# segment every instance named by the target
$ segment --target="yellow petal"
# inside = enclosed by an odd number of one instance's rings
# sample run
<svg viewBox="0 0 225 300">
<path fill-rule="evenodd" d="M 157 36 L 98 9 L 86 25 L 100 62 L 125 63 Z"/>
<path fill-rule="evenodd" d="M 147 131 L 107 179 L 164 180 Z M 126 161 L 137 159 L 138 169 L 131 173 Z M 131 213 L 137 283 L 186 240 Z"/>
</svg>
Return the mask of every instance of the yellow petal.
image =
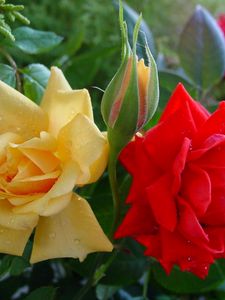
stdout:
<svg viewBox="0 0 225 300">
<path fill-rule="evenodd" d="M 5 82 L 0 81 L 0 134 L 7 132 L 13 132 L 21 135 L 25 140 L 38 135 L 40 131 L 46 130 L 48 127 L 48 121 L 47 116 L 42 109 L 30 100 L 20 93 L 11 87 L 4 83 Z"/>
<path fill-rule="evenodd" d="M 19 230 L 11 229 L 0 226 L 0 253 L 4 253 L 8 254 L 21 256 L 22 255 L 27 242 L 34 228 L 30 228 L 25 230 Z"/>
<path fill-rule="evenodd" d="M 44 95 L 40 105 L 43 109 L 45 111 L 48 113 L 50 112 L 53 105 L 54 100 L 55 92 L 59 90 L 66 91 L 70 91 L 71 89 L 70 85 L 69 84 L 65 78 L 62 72 L 59 68 L 55 67 L 52 67 L 50 76 Z"/>
<path fill-rule="evenodd" d="M 33 213 L 23 214 L 18 214 L 14 213 L 12 209 L 14 207 L 6 200 L 1 200 L 0 203 L 0 225 L 7 228 L 18 230 L 25 230 L 34 228 L 34 226 L 36 226 L 38 219 L 38 215 Z"/>
<path fill-rule="evenodd" d="M 68 205 L 71 200 L 72 196 L 72 192 L 69 193 L 61 196 L 60 196 L 53 198 L 51 198 L 48 202 L 48 204 L 45 209 L 42 213 L 41 215 L 46 217 L 47 216 L 51 216 L 57 214 L 61 211 Z"/>
<path fill-rule="evenodd" d="M 60 163 L 59 159 L 54 156 L 51 152 L 47 151 L 32 149 L 18 148 L 22 153 L 34 163 L 37 167 L 41 169 L 42 172 L 47 173 L 51 172 L 56 169 L 59 165 Z"/>
<path fill-rule="evenodd" d="M 71 121 L 74 116 L 78 113 L 84 114 L 93 120 L 93 116 L 91 102 L 89 94 L 86 89 L 78 90 L 72 90 L 65 78 L 61 70 L 55 67 L 51 68 L 51 74 L 41 105 L 42 108 L 48 113 L 49 119 L 49 127 L 48 131 L 56 137 L 61 128 Z"/>
<path fill-rule="evenodd" d="M 57 147 L 57 143 L 55 138 L 48 133 L 48 132 L 43 131 L 41 132 L 40 133 L 40 137 L 35 137 L 23 143 L 17 144 L 11 144 L 11 147 L 18 148 L 36 149 L 40 150 L 53 152 L 55 151 Z"/>
<path fill-rule="evenodd" d="M 78 113 L 82 113 L 92 120 L 93 120 L 93 115 L 90 97 L 88 92 L 85 88 L 81 90 L 75 90 L 67 92 L 61 91 L 56 92 L 54 98 L 54 103 L 49 112 L 48 111 L 49 117 L 49 132 L 55 136 L 57 136 L 60 129 L 72 120 Z"/>
<path fill-rule="evenodd" d="M 43 194 L 36 194 L 32 195 L 12 195 L 8 196 L 8 199 L 7 200 L 14 206 L 18 206 L 23 205 L 30 202 L 38 199 L 39 198 L 43 197 L 45 195 Z"/>
<path fill-rule="evenodd" d="M 33 162 L 42 172 L 47 173 L 51 172 L 56 169 L 59 165 L 60 161 L 59 160 L 53 153 L 56 149 L 57 145 L 56 141 L 49 133 L 45 132 L 41 132 L 40 137 L 36 137 L 29 140 L 21 144 L 11 144 L 11 148 L 13 149 L 17 149 Z"/>
<path fill-rule="evenodd" d="M 58 138 L 58 149 L 59 155 L 62 160 L 72 160 L 76 162 L 79 166 L 82 172 L 77 180 L 77 184 L 86 184 L 98 179 L 104 170 L 107 162 L 108 150 L 107 141 L 105 137 L 91 120 L 82 114 L 78 114 L 73 120 L 60 130 Z"/>
<path fill-rule="evenodd" d="M 103 232 L 94 215 L 91 208 L 86 200 L 74 195 L 72 200 L 68 206 L 63 211 L 56 215 L 49 217 L 41 217 L 36 230 L 31 258 L 31 262 L 33 263 L 52 258 L 67 257 L 79 258 L 80 261 L 83 261 L 89 253 L 95 252 L 108 251 L 106 252 L 112 251 L 113 246 Z"/>
<path fill-rule="evenodd" d="M 22 158 L 18 166 L 18 171 L 15 177 L 13 177 L 13 181 L 17 180 L 21 180 L 27 178 L 39 175 L 43 175 L 43 173 L 33 162 L 29 160 L 25 157 L 23 158 Z"/>
<path fill-rule="evenodd" d="M 20 142 L 20 137 L 16 134 L 11 132 L 7 132 L 0 135 L 0 164 L 2 164 L 5 159 L 6 154 L 6 150 L 9 144 L 9 143 L 13 143 Z"/>
<path fill-rule="evenodd" d="M 44 196 L 37 199 L 24 205 L 18 206 L 14 208 L 14 211 L 20 213 L 24 213 L 31 212 L 36 213 L 40 215 L 45 215 L 46 211 L 48 211 L 48 207 L 51 200 L 57 198 L 61 201 L 60 197 L 66 195 L 72 191 L 74 187 L 79 171 L 79 169 L 75 163 L 71 162 L 67 162 L 63 167 L 61 175 L 59 177 L 55 183 L 52 187 Z M 67 197 L 66 200 L 64 201 L 67 201 Z"/>
<path fill-rule="evenodd" d="M 41 193 L 48 192 L 54 184 L 59 176 L 60 172 L 59 170 L 53 172 L 41 175 L 34 176 L 19 180 L 13 180 L 6 185 L 6 190 L 13 194 L 19 194 L 21 195 L 26 194 Z"/>
</svg>

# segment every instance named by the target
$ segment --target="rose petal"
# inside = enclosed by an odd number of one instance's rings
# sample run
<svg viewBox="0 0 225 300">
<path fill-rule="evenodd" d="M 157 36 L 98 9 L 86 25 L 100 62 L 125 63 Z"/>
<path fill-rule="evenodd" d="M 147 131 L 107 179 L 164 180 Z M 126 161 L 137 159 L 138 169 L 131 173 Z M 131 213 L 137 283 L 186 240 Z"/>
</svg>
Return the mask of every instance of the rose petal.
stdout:
<svg viewBox="0 0 225 300">
<path fill-rule="evenodd" d="M 12 132 L 21 135 L 24 139 L 28 139 L 32 137 L 36 136 L 42 131 L 47 129 L 48 125 L 48 121 L 47 116 L 40 107 L 20 93 L 11 87 L 4 83 L 5 82 L 0 81 L 0 134 L 7 132 Z"/>
<path fill-rule="evenodd" d="M 209 264 L 211 264 L 214 260 L 211 252 L 201 248 L 200 246 L 193 243 L 185 238 L 178 232 L 174 232 L 172 233 L 164 229 L 161 230 L 162 253 L 162 257 L 160 262 L 169 274 L 171 269 L 166 268 L 169 266 L 171 267 L 175 264 L 179 265 L 182 271 L 189 271 L 193 273 L 202 278 L 206 277 L 208 273 L 209 269 Z"/>
<path fill-rule="evenodd" d="M 224 106 L 220 106 L 209 118 L 199 130 L 196 136 L 194 137 L 193 142 L 193 147 L 200 147 L 204 140 L 205 140 L 209 137 L 214 134 L 225 134 L 225 110 Z"/>
<path fill-rule="evenodd" d="M 13 194 L 19 194 L 21 195 L 26 194 L 41 193 L 48 192 L 49 190 L 53 185 L 59 176 L 61 172 L 58 170 L 53 172 L 42 175 L 39 175 L 18 180 L 13 180 L 6 185 L 6 190 Z"/>
<path fill-rule="evenodd" d="M 36 213 L 40 215 L 45 214 L 45 212 L 48 208 L 49 201 L 52 199 L 60 197 L 66 195 L 72 191 L 75 185 L 77 177 L 79 173 L 79 168 L 75 163 L 71 162 L 68 162 L 63 166 L 61 175 L 59 177 L 55 183 L 52 187 L 44 196 L 37 199 L 27 204 L 15 207 L 14 210 L 15 212 L 22 213 L 32 212 Z"/>
<path fill-rule="evenodd" d="M 210 178 L 206 171 L 203 170 L 199 167 L 195 165 L 191 164 L 190 163 L 183 173 L 182 178 L 182 183 L 181 192 L 182 196 L 191 206 L 195 213 L 198 217 L 203 216 L 210 204 L 211 200 L 211 185 Z"/>
<path fill-rule="evenodd" d="M 43 175 L 43 172 L 33 163 L 25 157 L 24 158 L 23 157 L 18 165 L 18 171 L 16 175 L 17 176 L 14 176 L 12 180 L 14 181 L 18 180 L 22 180 L 31 177 L 41 175 Z"/>
<path fill-rule="evenodd" d="M 48 151 L 37 150 L 35 149 L 31 149 L 19 148 L 18 146 L 18 149 L 38 167 L 43 173 L 47 173 L 51 172 L 55 170 L 59 167 L 60 161 L 54 154 Z"/>
<path fill-rule="evenodd" d="M 7 132 L 0 135 L 0 163 L 1 165 L 4 161 L 6 157 L 6 151 L 9 144 L 9 143 L 20 142 L 21 138 L 16 134 L 11 132 Z"/>
<path fill-rule="evenodd" d="M 177 212 L 175 200 L 173 193 L 172 195 L 171 186 L 171 176 L 170 174 L 166 174 L 161 177 L 153 183 L 153 184 L 146 188 L 146 193 L 153 212 L 154 216 L 158 223 L 168 230 L 172 231 L 175 229 L 177 222 Z"/>
<path fill-rule="evenodd" d="M 70 122 L 78 113 L 85 115 L 93 121 L 93 115 L 91 101 L 89 93 L 85 88 L 81 90 L 66 91 L 59 91 L 55 94 L 54 99 L 54 103 L 49 112 L 48 111 L 50 121 L 49 126 L 49 131 L 53 136 L 57 136 L 60 129 Z"/>
<path fill-rule="evenodd" d="M 11 229 L 0 226 L 0 252 L 8 254 L 21 256 L 22 255 L 27 242 L 33 230 L 33 228 L 29 228 L 25 230 L 19 230 Z"/>
<path fill-rule="evenodd" d="M 49 118 L 49 129 L 48 131 L 56 137 L 60 129 L 68 123 L 79 113 L 84 114 L 93 121 L 93 115 L 91 102 L 89 94 L 86 89 L 78 90 L 72 90 L 65 78 L 61 70 L 55 67 L 51 67 L 51 74 L 44 96 L 42 101 L 41 106 L 48 114 Z"/>
<path fill-rule="evenodd" d="M 77 195 L 74 195 L 72 200 L 66 208 L 58 214 L 47 218 L 42 216 L 36 230 L 31 260 L 32 263 L 52 258 L 67 257 L 79 258 L 82 262 L 88 254 L 94 252 L 107 251 L 107 252 L 112 250 L 112 245 L 104 234 L 95 217 L 87 201 L 81 198 Z"/>
<path fill-rule="evenodd" d="M 50 112 L 54 105 L 54 97 L 56 92 L 60 90 L 65 91 L 70 91 L 72 90 L 69 84 L 65 78 L 64 75 L 60 69 L 56 67 L 51 67 L 51 72 L 45 92 L 40 106 L 42 107 L 42 109 L 48 113 Z"/>
<path fill-rule="evenodd" d="M 135 136 L 135 140 L 129 143 L 122 151 L 120 156 L 120 160 L 127 170 L 133 177 L 132 184 L 130 189 L 129 194 L 126 200 L 126 203 L 131 203 L 135 201 L 139 201 L 140 198 L 144 196 L 143 194 L 145 187 L 162 175 L 162 170 L 156 165 L 154 160 L 151 157 L 145 150 L 143 142 L 144 142 L 144 137 Z M 151 164 L 151 168 L 147 167 Z"/>
<path fill-rule="evenodd" d="M 14 142 L 13 146 L 11 143 L 11 147 L 20 148 L 41 150 L 45 151 L 49 151 L 53 152 L 56 151 L 57 147 L 57 143 L 55 138 L 48 133 L 48 132 L 43 131 L 41 132 L 39 137 L 35 137 L 24 142 L 25 143 L 15 144 Z"/>
<path fill-rule="evenodd" d="M 157 224 L 153 215 L 149 204 L 141 198 L 140 197 L 138 204 L 133 204 L 128 211 L 123 221 L 118 228 L 114 236 L 116 239 L 125 237 L 129 236 L 130 237 L 136 238 L 143 235 L 155 234 L 156 228 L 158 231 L 158 224 Z M 140 215 L 141 217 L 141 222 L 140 219 Z"/>
<path fill-rule="evenodd" d="M 38 219 L 38 215 L 33 213 L 23 214 L 15 214 L 12 209 L 14 207 L 6 200 L 1 200 L 0 203 L 0 226 L 1 226 L 12 229 L 19 230 L 23 230 L 32 229 L 36 226 Z"/>
<path fill-rule="evenodd" d="M 224 185 L 223 187 L 214 189 L 212 191 L 212 200 L 204 216 L 202 216 L 200 220 L 201 222 L 202 223 L 206 225 L 219 226 L 224 226 L 225 224 L 225 217 L 224 219 L 225 213 L 225 192 Z"/>
<path fill-rule="evenodd" d="M 178 200 L 179 206 L 179 220 L 178 229 L 180 232 L 186 239 L 191 241 L 204 247 L 202 244 L 208 243 L 209 240 L 206 233 L 204 231 L 197 217 L 192 209 L 188 203 L 181 198 L 179 196 L 179 202 Z"/>
<path fill-rule="evenodd" d="M 192 99 L 192 98 L 188 93 L 182 84 L 178 84 L 169 101 L 160 119 L 160 123 L 161 122 L 165 120 L 173 114 L 178 111 L 182 110 L 182 106 L 183 107 L 185 103 L 189 108 L 191 115 L 196 127 L 200 128 L 205 121 L 209 118 L 210 114 L 201 104 Z"/>
<path fill-rule="evenodd" d="M 184 102 L 182 106 L 175 113 L 170 115 L 164 120 L 147 132 L 144 143 L 147 151 L 155 161 L 163 170 L 167 170 L 171 165 L 175 159 L 177 154 L 179 151 L 185 137 L 192 139 L 192 138 L 196 132 L 196 127 L 188 105 Z"/>
<path fill-rule="evenodd" d="M 70 160 L 74 161 L 79 165 L 81 172 L 80 176 L 77 180 L 77 184 L 85 184 L 90 183 L 97 179 L 103 172 L 106 166 L 108 157 L 108 146 L 106 138 L 104 136 L 90 119 L 85 116 L 81 114 L 77 114 L 71 122 L 61 129 L 58 138 L 59 156 L 63 161 Z"/>
</svg>

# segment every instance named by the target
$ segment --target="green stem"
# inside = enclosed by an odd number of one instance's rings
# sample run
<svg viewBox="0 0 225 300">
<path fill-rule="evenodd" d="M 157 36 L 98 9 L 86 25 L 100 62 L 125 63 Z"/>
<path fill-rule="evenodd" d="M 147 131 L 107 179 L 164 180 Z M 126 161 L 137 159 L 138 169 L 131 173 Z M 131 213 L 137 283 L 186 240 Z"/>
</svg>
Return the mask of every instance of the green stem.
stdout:
<svg viewBox="0 0 225 300">
<path fill-rule="evenodd" d="M 91 288 L 98 284 L 98 283 L 105 275 L 105 273 L 112 263 L 116 257 L 118 253 L 118 250 L 114 250 L 112 254 L 106 262 L 101 265 L 102 260 L 104 255 L 103 253 L 98 254 L 95 261 L 93 265 L 92 272 L 91 270 L 90 275 L 86 283 L 85 284 L 74 297 L 73 300 L 82 300 L 87 293 L 88 293 Z"/>
<path fill-rule="evenodd" d="M 120 218 L 120 209 L 121 207 L 120 202 L 119 191 L 118 187 L 116 170 L 117 162 L 119 154 L 117 152 L 113 151 L 110 152 L 108 168 L 109 180 L 111 188 L 113 200 L 114 212 L 112 227 L 110 236 L 113 241 L 113 235 L 118 225 Z"/>
<path fill-rule="evenodd" d="M 145 276 L 143 287 L 143 298 L 146 299 L 147 299 L 148 293 L 148 289 L 150 278 L 151 271 L 149 267 L 149 269 L 150 270 L 146 271 Z"/>
<path fill-rule="evenodd" d="M 16 63 L 10 54 L 2 48 L 0 48 L 0 51 L 5 57 L 8 61 L 11 66 L 15 71 L 16 81 L 17 86 L 17 90 L 20 92 L 22 92 L 22 84 L 18 68 Z"/>
</svg>

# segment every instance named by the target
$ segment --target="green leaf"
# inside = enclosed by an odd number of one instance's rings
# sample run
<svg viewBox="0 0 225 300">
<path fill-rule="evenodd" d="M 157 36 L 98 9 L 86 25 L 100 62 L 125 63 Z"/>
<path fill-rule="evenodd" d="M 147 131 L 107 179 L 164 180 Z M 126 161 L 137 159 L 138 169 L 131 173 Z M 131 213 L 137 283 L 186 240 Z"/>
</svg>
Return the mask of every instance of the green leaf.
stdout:
<svg viewBox="0 0 225 300">
<path fill-rule="evenodd" d="M 15 88 L 16 84 L 16 73 L 15 69 L 8 65 L 4 64 L 0 64 L 0 80 L 4 81 L 6 83 L 14 88 Z"/>
<path fill-rule="evenodd" d="M 154 57 L 156 56 L 155 44 L 154 41 L 152 33 L 149 27 L 146 22 L 142 19 L 140 27 L 140 32 L 138 36 L 137 47 L 137 54 L 139 58 L 144 58 L 147 62 L 147 58 L 145 48 L 146 41 Z M 123 3 L 124 15 L 124 20 L 126 21 L 128 29 L 128 37 L 130 45 L 133 45 L 133 33 L 136 22 L 137 23 L 139 16 L 139 14 L 129 6 L 125 3 Z M 114 3 L 117 9 L 118 9 L 118 1 L 114 1 Z"/>
<path fill-rule="evenodd" d="M 119 288 L 120 290 L 120 287 L 116 286 L 111 286 L 99 284 L 98 286 L 97 284 L 96 291 L 96 296 L 98 300 L 103 300 L 108 299 L 114 295 Z"/>
<path fill-rule="evenodd" d="M 56 293 L 56 291 L 57 289 L 53 287 L 42 287 L 38 289 L 37 289 L 29 294 L 24 300 L 54 300 Z"/>
<path fill-rule="evenodd" d="M 29 54 L 39 54 L 47 52 L 53 48 L 60 44 L 63 38 L 62 37 L 57 35 L 53 32 L 42 31 L 36 30 L 28 27 L 22 26 L 24 27 L 20 27 L 13 31 L 13 35 L 14 35 L 16 40 L 14 44 L 12 45 L 14 45 L 22 51 Z"/>
<path fill-rule="evenodd" d="M 17 276 L 23 273 L 24 269 L 30 266 L 29 262 L 27 261 L 22 257 L 14 257 L 11 263 L 10 270 L 10 274 L 13 276 Z"/>
<path fill-rule="evenodd" d="M 126 239 L 126 243 L 121 246 L 123 247 L 114 260 L 106 272 L 105 277 L 101 281 L 102 284 L 107 285 L 111 285 L 122 286 L 131 284 L 137 281 L 143 274 L 145 270 L 147 265 L 148 265 L 146 259 L 143 255 L 143 248 L 139 244 L 134 241 L 130 239 Z"/>
<path fill-rule="evenodd" d="M 154 277 L 159 284 L 166 289 L 173 292 L 186 294 L 187 293 L 200 293 L 207 292 L 213 290 L 225 280 L 225 260 L 220 259 L 210 267 L 209 275 L 203 280 L 188 272 L 181 272 L 176 266 L 172 271 L 168 277 L 160 264 L 156 263 L 152 266 Z"/>
<path fill-rule="evenodd" d="M 1 261 L 0 266 L 0 276 L 2 276 L 6 273 L 9 272 L 13 258 L 13 256 L 8 255 L 4 255 L 4 256 Z"/>
<path fill-rule="evenodd" d="M 183 74 L 175 71 L 168 70 L 164 70 L 159 72 L 160 92 L 160 96 L 159 109 L 163 109 L 167 103 L 178 83 L 182 83 L 189 93 L 193 96 L 195 96 L 195 90 L 196 90 L 193 86 L 190 80 Z"/>
<path fill-rule="evenodd" d="M 50 74 L 50 73 L 49 69 L 45 66 L 41 64 L 31 64 L 22 70 L 21 70 L 24 75 L 24 84 L 23 86 L 25 95 L 34 101 L 39 104 L 42 97 L 48 81 Z"/>
<path fill-rule="evenodd" d="M 221 30 L 214 19 L 207 10 L 198 5 L 194 13 L 189 20 L 181 34 L 179 46 L 179 53 L 181 64 L 188 76 L 192 79 L 195 84 L 203 90 L 207 90 L 219 81 L 222 77 L 225 71 L 225 40 Z"/>
</svg>

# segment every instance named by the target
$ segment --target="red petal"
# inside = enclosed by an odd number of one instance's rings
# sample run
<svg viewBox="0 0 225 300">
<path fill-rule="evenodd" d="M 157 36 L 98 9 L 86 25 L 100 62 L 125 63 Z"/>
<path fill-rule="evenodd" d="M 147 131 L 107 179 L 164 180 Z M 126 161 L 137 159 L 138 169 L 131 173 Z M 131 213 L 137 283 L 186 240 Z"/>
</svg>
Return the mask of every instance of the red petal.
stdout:
<svg viewBox="0 0 225 300">
<path fill-rule="evenodd" d="M 224 187 L 213 190 L 212 191 L 212 199 L 211 203 L 208 208 L 207 211 L 203 217 L 201 217 L 201 223 L 204 223 L 205 225 L 220 226 L 224 226 L 225 224 L 225 191 Z"/>
<path fill-rule="evenodd" d="M 189 164 L 186 168 L 182 175 L 182 183 L 181 194 L 184 199 L 189 203 L 197 216 L 202 216 L 206 211 L 211 201 L 211 184 L 209 176 L 206 171 L 203 170 L 197 166 L 192 164 Z"/>
<path fill-rule="evenodd" d="M 123 150 L 120 156 L 120 160 L 125 167 L 128 171 L 133 177 L 133 179 L 130 191 L 126 201 L 127 203 L 131 203 L 140 198 L 143 197 L 143 193 L 146 186 L 147 186 L 152 182 L 158 177 L 159 177 L 162 172 L 162 170 L 156 165 L 154 161 L 150 156 L 145 150 L 143 146 L 143 138 L 136 136 L 134 141 L 128 144 Z"/>
<path fill-rule="evenodd" d="M 191 241 L 204 247 L 204 245 L 202 244 L 208 243 L 208 238 L 197 218 L 194 212 L 191 208 L 188 203 L 181 198 L 179 198 L 179 218 L 178 229 L 180 232 L 186 239 Z"/>
<path fill-rule="evenodd" d="M 199 158 L 211 150 L 212 150 L 216 147 L 220 146 L 224 146 L 223 145 L 225 141 L 225 135 L 221 134 L 214 134 L 210 136 L 205 140 L 203 141 L 201 145 L 200 144 L 197 150 L 195 150 L 191 151 L 188 157 L 188 161 L 192 161 L 197 159 Z"/>
<path fill-rule="evenodd" d="M 161 176 L 156 182 L 155 182 L 146 189 L 146 193 L 154 215 L 157 222 L 165 228 L 171 231 L 173 231 L 176 226 L 177 222 L 177 214 L 175 200 L 171 190 L 172 176 L 168 174 Z"/>
<path fill-rule="evenodd" d="M 174 179 L 172 189 L 175 195 L 176 194 L 179 192 L 181 183 L 181 175 L 185 167 L 186 161 L 187 156 L 190 148 L 191 142 L 191 140 L 187 138 L 185 138 L 182 145 L 180 150 L 173 164 L 172 173 L 173 171 Z"/>
<path fill-rule="evenodd" d="M 179 152 L 184 139 L 186 137 L 190 139 L 192 138 L 196 131 L 195 125 L 189 108 L 185 101 L 184 104 L 173 114 L 168 117 L 165 121 L 161 122 L 156 126 L 147 132 L 144 142 L 144 145 L 147 151 L 158 165 L 164 170 L 167 170 L 172 164 L 176 157 L 178 152 Z"/>
<path fill-rule="evenodd" d="M 198 128 L 201 127 L 204 122 L 209 118 L 210 114 L 201 104 L 193 100 L 191 96 L 188 93 L 182 84 L 178 84 L 170 99 L 162 116 L 161 117 L 160 122 L 164 121 L 166 119 L 177 111 L 181 110 L 185 102 L 189 108 L 196 127 Z"/>
<path fill-rule="evenodd" d="M 154 233 L 155 230 L 157 225 L 151 211 L 149 204 L 144 201 L 140 199 L 141 200 L 137 203 L 139 204 L 133 204 L 129 210 L 128 211 L 122 223 L 117 230 L 114 236 L 115 238 L 130 237 L 136 238 L 138 236 Z"/>
<path fill-rule="evenodd" d="M 202 146 L 201 145 L 205 139 L 206 140 L 209 137 L 214 134 L 225 134 L 225 108 L 222 104 L 209 118 L 203 125 L 200 129 L 198 133 L 196 135 L 193 140 L 193 148 L 197 148 Z"/>
<path fill-rule="evenodd" d="M 161 230 L 161 236 L 163 253 L 162 257 L 160 261 L 163 266 L 171 264 L 176 264 L 180 266 L 181 270 L 185 271 L 189 271 L 193 273 L 202 278 L 204 278 L 208 273 L 208 267 L 214 260 L 212 255 L 210 252 L 187 240 L 178 232 L 174 232 L 172 233 L 166 230 Z"/>
</svg>

